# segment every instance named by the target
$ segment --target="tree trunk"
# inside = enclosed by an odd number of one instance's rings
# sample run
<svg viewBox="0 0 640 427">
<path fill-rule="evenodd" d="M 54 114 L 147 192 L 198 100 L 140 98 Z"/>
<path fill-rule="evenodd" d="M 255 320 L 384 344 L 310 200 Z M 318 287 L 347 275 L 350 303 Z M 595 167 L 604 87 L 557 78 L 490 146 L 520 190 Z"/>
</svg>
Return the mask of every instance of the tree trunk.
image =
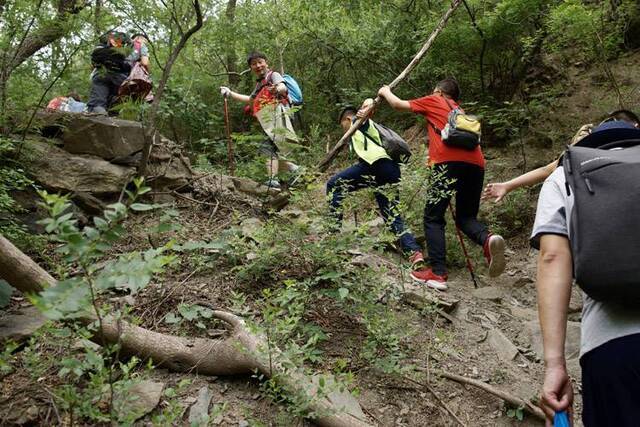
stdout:
<svg viewBox="0 0 640 427">
<path fill-rule="evenodd" d="M 142 152 L 142 158 L 139 166 L 138 175 L 142 177 L 146 175 L 147 164 L 156 134 L 157 128 L 156 119 L 165 88 L 173 66 L 181 51 L 186 45 L 190 37 L 198 31 L 203 26 L 203 17 L 200 5 L 199 0 L 193 0 L 193 5 L 196 16 L 196 23 L 185 33 L 183 33 L 177 45 L 172 51 L 164 68 L 163 73 L 158 85 L 150 110 L 148 119 L 149 125 L 145 130 L 145 143 Z M 177 26 L 180 23 L 176 22 Z"/>
<path fill-rule="evenodd" d="M 57 13 L 55 19 L 51 22 L 41 27 L 29 34 L 31 26 L 28 27 L 27 32 L 14 49 L 3 53 L 2 69 L 0 71 L 0 125 L 3 127 L 2 132 L 6 131 L 6 102 L 8 82 L 14 70 L 40 50 L 67 34 L 66 24 L 70 17 L 79 13 L 88 3 L 83 1 L 79 2 L 75 0 L 59 0 L 57 4 Z M 0 0 L 0 16 L 6 3 Z"/>
<path fill-rule="evenodd" d="M 238 58 L 235 49 L 236 46 L 234 42 L 235 38 L 232 36 L 227 45 L 226 65 L 229 85 L 233 87 L 240 82 L 240 76 L 238 73 L 237 64 Z M 229 0 L 226 9 L 227 24 L 231 32 L 235 20 L 236 0 Z"/>
<path fill-rule="evenodd" d="M 349 395 L 340 402 L 334 402 L 331 397 L 318 395 L 318 389 L 314 381 L 300 369 L 291 369 L 292 362 L 285 357 L 277 347 L 269 344 L 265 337 L 250 332 L 242 319 L 230 313 L 215 310 L 212 316 L 225 322 L 231 334 L 227 339 L 216 340 L 188 337 L 180 337 L 154 332 L 111 317 L 103 318 L 101 322 L 96 322 L 96 317 L 88 315 L 78 320 L 85 324 L 98 323 L 102 327 L 92 339 L 100 344 L 120 343 L 122 355 L 135 355 L 144 359 L 151 359 L 156 364 L 177 372 L 195 372 L 205 375 L 226 375 L 251 374 L 257 370 L 269 378 L 275 377 L 288 393 L 304 396 L 311 410 L 319 416 L 314 421 L 321 427 L 366 427 L 371 425 L 357 413 L 342 406 Z M 57 281 L 0 234 L 0 277 L 25 294 L 38 292 L 49 286 L 55 286 Z M 358 405 L 354 398 L 350 398 L 349 407 Z"/>
</svg>

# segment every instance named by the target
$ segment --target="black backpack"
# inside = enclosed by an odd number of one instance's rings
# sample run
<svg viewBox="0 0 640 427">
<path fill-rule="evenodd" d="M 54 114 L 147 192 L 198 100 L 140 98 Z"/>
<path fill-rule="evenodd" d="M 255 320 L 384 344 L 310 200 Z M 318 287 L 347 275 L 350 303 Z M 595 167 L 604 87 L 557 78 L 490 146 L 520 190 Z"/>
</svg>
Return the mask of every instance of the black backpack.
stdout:
<svg viewBox="0 0 640 427">
<path fill-rule="evenodd" d="M 131 71 L 131 64 L 127 61 L 127 57 L 132 48 L 130 40 L 125 33 L 117 32 L 110 32 L 100 37 L 100 44 L 96 47 L 91 54 L 91 61 L 94 67 L 101 67 L 109 71 L 115 72 L 128 73 Z M 109 36 L 120 41 L 122 47 L 114 47 L 109 44 Z"/>
<path fill-rule="evenodd" d="M 370 121 L 370 123 L 373 123 L 380 136 L 382 144 L 381 144 L 365 132 L 361 131 L 364 134 L 365 138 L 371 141 L 377 145 L 382 146 L 394 162 L 399 163 L 408 163 L 411 156 L 411 151 L 409 146 L 403 138 L 394 131 L 383 125 Z"/>
<path fill-rule="evenodd" d="M 640 139 L 611 142 L 596 148 L 581 146 L 571 146 L 564 152 L 562 163 L 565 175 L 567 195 L 573 194 L 574 204 L 569 220 L 570 226 L 569 234 L 576 282 L 588 296 L 596 300 L 637 304 L 640 300 Z"/>
</svg>

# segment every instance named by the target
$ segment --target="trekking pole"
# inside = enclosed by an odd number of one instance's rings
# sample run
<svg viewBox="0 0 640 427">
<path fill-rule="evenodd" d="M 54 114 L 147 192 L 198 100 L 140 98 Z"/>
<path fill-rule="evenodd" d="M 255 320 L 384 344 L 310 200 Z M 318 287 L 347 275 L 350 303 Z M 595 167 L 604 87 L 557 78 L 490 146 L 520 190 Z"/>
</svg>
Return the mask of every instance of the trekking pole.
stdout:
<svg viewBox="0 0 640 427">
<path fill-rule="evenodd" d="M 462 247 L 466 262 L 467 268 L 469 271 L 475 288 L 478 288 L 478 286 L 473 269 L 471 262 L 464 243 L 462 234 L 460 230 L 457 225 L 456 217 L 451 203 L 449 203 L 449 208 L 454 221 L 455 226 L 458 238 Z"/>
<path fill-rule="evenodd" d="M 234 177 L 235 171 L 235 162 L 234 153 L 233 140 L 231 135 L 231 131 L 229 115 L 228 106 L 228 100 L 226 95 L 222 98 L 224 98 L 224 113 L 225 127 L 227 139 L 227 146 L 228 168 L 229 174 Z"/>
</svg>

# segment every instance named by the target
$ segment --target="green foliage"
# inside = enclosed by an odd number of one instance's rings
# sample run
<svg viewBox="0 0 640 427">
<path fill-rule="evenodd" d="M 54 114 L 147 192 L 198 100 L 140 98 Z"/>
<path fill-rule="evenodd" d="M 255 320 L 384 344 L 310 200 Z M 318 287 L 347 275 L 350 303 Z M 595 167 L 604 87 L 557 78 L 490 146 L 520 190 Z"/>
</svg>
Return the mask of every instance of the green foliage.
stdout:
<svg viewBox="0 0 640 427">
<path fill-rule="evenodd" d="M 87 340 L 101 327 L 107 315 L 114 319 L 122 319 L 128 312 L 127 307 L 116 309 L 108 304 L 105 298 L 111 292 L 122 290 L 134 295 L 148 285 L 153 275 L 160 272 L 175 259 L 174 255 L 167 254 L 173 242 L 161 247 L 141 252 L 124 253 L 114 258 L 105 260 L 113 246 L 124 234 L 122 223 L 131 211 L 146 212 L 156 207 L 135 201 L 143 194 L 149 191 L 140 178 L 133 181 L 134 189 L 125 191 L 130 200 L 128 205 L 119 202 L 108 206 L 103 215 L 94 217 L 92 226 L 78 227 L 77 221 L 69 211 L 69 203 L 67 197 L 40 192 L 51 217 L 41 221 L 46 230 L 59 245 L 57 249 L 66 271 L 76 270 L 76 274 L 62 277 L 55 286 L 47 288 L 39 294 L 31 297 L 32 302 L 50 319 L 67 321 L 64 327 L 51 330 L 60 340 L 55 344 L 61 346 L 63 357 L 42 364 L 43 352 L 25 352 L 25 359 L 33 366 L 33 373 L 37 374 L 43 368 L 36 368 L 37 364 L 57 370 L 58 376 L 65 381 L 56 391 L 59 407 L 72 413 L 77 417 L 95 422 L 118 422 L 124 424 L 132 424 L 141 415 L 120 409 L 128 398 L 127 390 L 139 380 L 134 373 L 140 362 L 134 357 L 125 362 L 118 361 L 119 344 L 112 344 L 97 348 Z M 193 313 L 193 309 L 187 307 L 179 311 L 186 319 Z M 82 347 L 78 353 L 71 351 L 71 343 L 79 341 Z M 87 326 L 79 318 L 96 320 Z M 206 312 L 201 307 L 198 313 L 206 317 Z M 29 354 L 36 355 L 31 360 Z"/>
<path fill-rule="evenodd" d="M 523 407 L 520 407 L 516 408 L 508 408 L 506 413 L 509 418 L 513 418 L 519 421 L 523 421 L 524 417 L 524 409 Z"/>
<path fill-rule="evenodd" d="M 0 227 L 4 236 L 13 242 L 20 248 L 25 248 L 30 246 L 40 247 L 36 238 L 28 234 L 24 226 L 16 219 L 15 215 L 20 213 L 24 210 L 17 203 L 12 194 L 13 192 L 26 190 L 34 185 L 33 181 L 29 179 L 20 163 L 13 158 L 19 145 L 18 141 L 10 138 L 0 137 Z"/>
<path fill-rule="evenodd" d="M 588 5 L 579 0 L 568 0 L 551 9 L 548 18 L 548 26 L 549 36 L 547 43 L 551 51 L 557 52 L 561 49 L 569 49 L 579 58 L 585 60 L 604 60 L 614 57 L 622 43 L 624 27 L 614 20 L 608 20 L 607 16 L 610 12 L 606 6 L 598 5 Z"/>
</svg>

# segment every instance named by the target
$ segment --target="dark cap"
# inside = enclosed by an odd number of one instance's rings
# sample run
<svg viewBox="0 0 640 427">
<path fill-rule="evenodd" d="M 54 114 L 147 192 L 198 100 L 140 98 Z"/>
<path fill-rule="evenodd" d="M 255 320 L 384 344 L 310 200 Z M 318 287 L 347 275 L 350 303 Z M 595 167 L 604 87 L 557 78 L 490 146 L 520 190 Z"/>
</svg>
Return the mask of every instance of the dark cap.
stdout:
<svg viewBox="0 0 640 427">
<path fill-rule="evenodd" d="M 349 112 L 356 114 L 358 110 L 355 106 L 349 104 L 347 105 L 346 105 L 341 109 L 339 114 L 338 117 L 338 123 L 340 123 L 341 122 L 344 115 Z"/>
<path fill-rule="evenodd" d="M 603 122 L 592 130 L 591 133 L 576 143 L 576 146 L 594 148 L 596 148 L 609 143 L 627 140 L 640 140 L 640 130 L 627 121 L 617 120 Z"/>
</svg>

